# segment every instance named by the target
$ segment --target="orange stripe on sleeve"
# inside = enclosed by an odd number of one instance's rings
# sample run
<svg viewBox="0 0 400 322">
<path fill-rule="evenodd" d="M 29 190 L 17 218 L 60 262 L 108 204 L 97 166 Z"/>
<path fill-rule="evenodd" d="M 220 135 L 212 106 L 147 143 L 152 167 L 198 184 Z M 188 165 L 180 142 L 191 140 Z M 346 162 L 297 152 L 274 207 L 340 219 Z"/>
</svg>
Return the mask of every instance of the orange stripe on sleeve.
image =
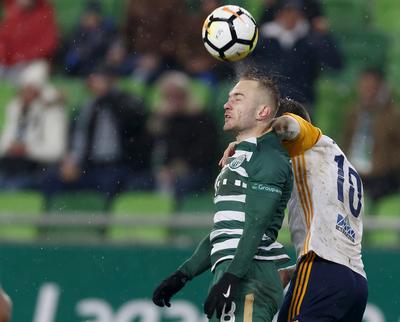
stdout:
<svg viewBox="0 0 400 322">
<path fill-rule="evenodd" d="M 299 155 L 314 146 L 320 138 L 322 134 L 321 130 L 297 115 L 290 113 L 284 113 L 284 115 L 289 116 L 295 119 L 299 123 L 300 127 L 300 132 L 298 136 L 294 140 L 286 141 L 282 142 L 284 146 L 292 157 Z"/>
</svg>

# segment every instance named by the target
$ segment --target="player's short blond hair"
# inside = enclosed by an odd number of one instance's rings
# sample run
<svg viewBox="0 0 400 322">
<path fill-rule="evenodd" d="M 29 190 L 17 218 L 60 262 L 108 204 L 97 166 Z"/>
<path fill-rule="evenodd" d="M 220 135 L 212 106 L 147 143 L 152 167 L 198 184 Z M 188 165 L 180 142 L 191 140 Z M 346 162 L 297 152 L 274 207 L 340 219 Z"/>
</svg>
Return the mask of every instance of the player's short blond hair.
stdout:
<svg viewBox="0 0 400 322">
<path fill-rule="evenodd" d="M 244 72 L 240 74 L 239 79 L 242 80 L 247 80 L 256 81 L 262 89 L 266 92 L 268 99 L 268 104 L 272 107 L 274 111 L 274 116 L 278 110 L 280 97 L 280 92 L 276 83 L 272 78 L 266 75 L 261 73 L 257 70 L 252 68 L 248 68 Z"/>
</svg>

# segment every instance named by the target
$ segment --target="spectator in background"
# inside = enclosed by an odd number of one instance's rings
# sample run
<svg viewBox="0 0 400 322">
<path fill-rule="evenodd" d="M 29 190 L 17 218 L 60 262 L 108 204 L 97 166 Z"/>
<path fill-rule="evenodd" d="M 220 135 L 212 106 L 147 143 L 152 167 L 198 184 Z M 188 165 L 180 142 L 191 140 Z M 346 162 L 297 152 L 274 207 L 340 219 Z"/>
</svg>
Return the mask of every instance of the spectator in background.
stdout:
<svg viewBox="0 0 400 322">
<path fill-rule="evenodd" d="M 122 76 L 131 76 L 133 72 L 135 65 L 136 59 L 135 55 L 128 53 L 127 49 L 123 41 L 119 39 L 115 39 L 117 40 L 113 41 L 106 53 L 104 60 L 104 65 L 108 67 L 113 69 L 117 75 Z"/>
<path fill-rule="evenodd" d="M 51 59 L 57 50 L 59 40 L 58 37 L 58 28 L 56 24 L 52 7 L 48 1 L 44 0 L 2 0 L 4 18 L 0 24 L 0 78 L 3 76 L 15 81 L 19 78 L 19 73 L 26 65 L 35 60 L 42 59 Z"/>
<path fill-rule="evenodd" d="M 0 141 L 0 189 L 29 189 L 36 188 L 41 178 L 48 167 L 60 160 L 66 150 L 68 121 L 61 96 L 57 90 L 48 83 L 48 63 L 40 61 L 29 64 L 21 73 L 20 88 L 17 97 L 10 102 L 6 108 L 6 115 Z"/>
<path fill-rule="evenodd" d="M 185 17 L 186 21 L 184 24 L 185 26 L 181 31 L 182 40 L 177 43 L 177 50 L 176 55 L 183 69 L 192 77 L 203 81 L 208 84 L 212 85 L 222 80 L 232 78 L 234 77 L 234 70 L 231 63 L 220 62 L 211 56 L 204 47 L 201 34 L 205 19 L 213 10 L 222 5 L 221 0 L 202 0 L 200 3 L 200 9 L 190 13 Z"/>
<path fill-rule="evenodd" d="M 315 99 L 315 91 L 314 86 L 321 70 L 328 68 L 333 68 L 338 69 L 342 66 L 341 56 L 331 35 L 325 32 L 316 32 L 310 28 L 310 26 L 302 11 L 303 5 L 302 0 L 282 0 L 278 11 L 276 12 L 274 20 L 261 26 L 260 31 L 260 38 L 254 53 L 249 59 L 255 63 L 259 68 L 264 69 L 271 75 L 275 74 L 279 75 L 278 83 L 283 97 L 289 97 L 306 104 L 311 112 Z"/>
<path fill-rule="evenodd" d="M 322 5 L 320 0 L 303 0 L 303 5 L 302 9 L 305 17 L 308 21 L 311 27 L 317 32 L 327 32 L 329 29 L 329 23 L 323 14 Z M 260 25 L 271 22 L 274 20 L 275 15 L 279 9 L 282 3 L 282 0 L 264 0 L 265 5 L 263 14 L 259 22 Z"/>
<path fill-rule="evenodd" d="M 127 15 L 125 19 L 124 34 L 129 52 L 137 55 L 137 60 L 134 72 L 135 78 L 149 82 L 153 81 L 161 74 L 163 70 L 173 68 L 180 64 L 176 60 L 177 47 L 181 42 L 184 29 L 188 27 L 186 21 L 188 14 L 187 4 L 185 0 L 129 0 L 127 7 Z"/>
<path fill-rule="evenodd" d="M 170 71 L 161 76 L 158 83 L 161 93 L 161 99 L 155 111 L 149 120 L 148 128 L 154 139 L 155 145 L 153 155 L 154 159 L 154 174 L 159 191 L 175 195 L 178 200 L 186 193 L 207 189 L 213 177 L 215 168 L 215 159 L 217 151 L 217 140 L 216 127 L 213 120 L 195 104 L 189 90 L 190 80 L 185 73 Z"/>
<path fill-rule="evenodd" d="M 342 144 L 345 152 L 362 177 L 365 191 L 370 197 L 374 201 L 386 195 L 399 191 L 400 185 L 400 134 L 399 130 L 400 118 L 400 109 L 394 102 L 393 98 L 385 81 L 383 73 L 378 69 L 366 69 L 360 76 L 358 84 L 358 98 L 355 104 L 351 108 L 347 117 Z"/>
<path fill-rule="evenodd" d="M 116 33 L 115 25 L 113 21 L 102 14 L 100 3 L 97 1 L 88 1 L 81 17 L 77 28 L 66 45 L 66 50 L 64 59 L 64 63 L 66 72 L 72 75 L 86 76 L 90 74 L 93 69 L 102 61 Z"/>
<path fill-rule="evenodd" d="M 99 67 L 87 77 L 87 85 L 94 98 L 80 109 L 76 119 L 73 131 L 70 151 L 62 161 L 60 167 L 50 174 L 44 183 L 44 192 L 49 198 L 53 194 L 65 190 L 90 190 L 102 192 L 109 197 L 113 197 L 122 187 L 126 177 L 131 174 L 141 176 L 143 172 L 149 168 L 149 159 L 151 148 L 149 141 L 145 133 L 146 116 L 144 106 L 134 97 L 117 89 L 115 85 L 114 71 L 107 68 Z"/>
</svg>

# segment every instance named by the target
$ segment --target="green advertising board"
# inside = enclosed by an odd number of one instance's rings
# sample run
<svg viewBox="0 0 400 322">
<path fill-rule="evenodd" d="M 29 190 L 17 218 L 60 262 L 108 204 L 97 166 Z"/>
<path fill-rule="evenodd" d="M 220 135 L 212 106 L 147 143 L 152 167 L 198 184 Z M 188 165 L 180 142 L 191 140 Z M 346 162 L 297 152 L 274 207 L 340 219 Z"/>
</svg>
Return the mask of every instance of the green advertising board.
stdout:
<svg viewBox="0 0 400 322">
<path fill-rule="evenodd" d="M 209 272 L 191 282 L 187 286 L 174 300 L 170 309 L 164 309 L 154 306 L 151 301 L 151 295 L 154 288 L 166 275 L 174 271 L 177 265 L 190 255 L 192 249 L 139 247 L 19 245 L 0 245 L 1 264 L 0 281 L 15 303 L 12 322 L 168 322 L 202 322 L 206 320 L 202 312 L 202 304 L 208 291 Z M 369 302 L 364 322 L 398 322 L 400 317 L 400 297 L 398 289 L 400 285 L 399 268 L 400 251 L 369 250 L 364 252 L 364 259 L 369 280 Z"/>
</svg>

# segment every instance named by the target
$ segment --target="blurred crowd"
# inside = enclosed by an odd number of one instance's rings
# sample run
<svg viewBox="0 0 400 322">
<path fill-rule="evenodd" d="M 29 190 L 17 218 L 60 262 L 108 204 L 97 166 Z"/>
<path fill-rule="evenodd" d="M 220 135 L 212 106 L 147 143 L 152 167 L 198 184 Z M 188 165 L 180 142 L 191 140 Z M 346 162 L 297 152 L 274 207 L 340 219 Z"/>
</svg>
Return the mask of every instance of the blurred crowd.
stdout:
<svg viewBox="0 0 400 322">
<path fill-rule="evenodd" d="M 222 130 L 215 116 L 218 112 L 210 113 L 214 106 L 208 106 L 196 99 L 191 88 L 194 79 L 211 90 L 220 83 L 231 81 L 244 64 L 253 64 L 267 71 L 278 80 L 282 96 L 287 96 L 305 103 L 313 114 L 316 101 L 316 82 L 322 71 L 329 69 L 340 70 L 345 65 L 340 47 L 330 31 L 329 24 L 319 0 L 265 0 L 263 4 L 258 45 L 254 53 L 247 59 L 237 64 L 218 62 L 207 53 L 201 40 L 200 33 L 205 17 L 222 3 L 218 0 L 201 0 L 196 7 L 186 0 L 127 0 L 123 16 L 117 21 L 105 13 L 99 1 L 82 1 L 82 10 L 71 33 L 62 34 L 56 21 L 54 9 L 50 0 L 3 0 L 0 27 L 0 78 L 13 83 L 18 88 L 16 96 L 3 108 L 5 116 L 0 139 L 0 190 L 20 190 L 35 189 L 41 191 L 49 198 L 60 192 L 75 190 L 96 190 L 111 198 L 121 191 L 132 190 L 149 190 L 172 195 L 178 200 L 188 193 L 209 191 L 217 166 L 217 159 L 223 148 L 220 139 Z M 399 189 L 400 165 L 400 137 L 396 128 L 400 121 L 399 109 L 394 104 L 382 70 L 370 68 L 360 75 L 356 102 L 349 108 L 343 146 L 364 178 L 365 189 L 376 199 Z M 68 98 L 52 84 L 53 74 L 84 79 L 90 96 L 71 118 L 66 106 Z M 158 89 L 159 96 L 153 107 L 131 92 L 121 89 L 118 80 L 122 78 L 154 86 Z"/>
</svg>

